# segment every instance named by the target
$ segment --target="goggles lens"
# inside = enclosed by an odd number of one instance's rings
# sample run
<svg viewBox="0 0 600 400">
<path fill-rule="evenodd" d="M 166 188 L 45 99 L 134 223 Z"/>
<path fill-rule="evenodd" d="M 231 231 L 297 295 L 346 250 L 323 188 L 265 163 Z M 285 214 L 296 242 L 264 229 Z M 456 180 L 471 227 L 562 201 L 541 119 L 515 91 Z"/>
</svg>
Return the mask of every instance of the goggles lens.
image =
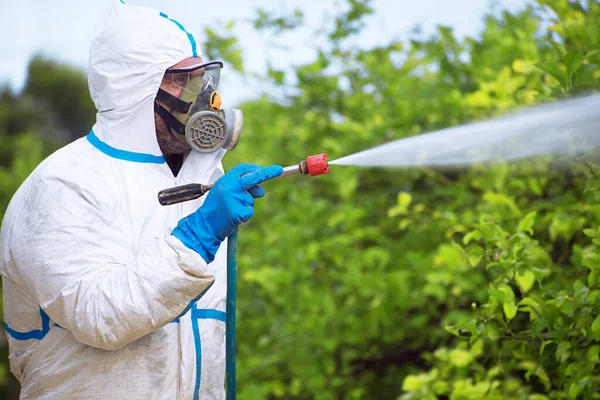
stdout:
<svg viewBox="0 0 600 400">
<path fill-rule="evenodd" d="M 204 64 L 190 68 L 169 70 L 166 71 L 166 78 L 171 85 L 197 95 L 207 90 L 213 91 L 217 90 L 220 78 L 220 75 L 223 64 L 219 62 L 214 62 L 212 63 Z"/>
</svg>

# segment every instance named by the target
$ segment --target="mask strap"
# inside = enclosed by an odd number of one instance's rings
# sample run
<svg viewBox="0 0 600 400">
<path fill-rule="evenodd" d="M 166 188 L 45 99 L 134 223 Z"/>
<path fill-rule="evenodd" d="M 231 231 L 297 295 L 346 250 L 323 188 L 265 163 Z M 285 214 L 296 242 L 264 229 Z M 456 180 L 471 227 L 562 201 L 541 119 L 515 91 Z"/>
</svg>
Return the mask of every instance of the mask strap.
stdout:
<svg viewBox="0 0 600 400">
<path fill-rule="evenodd" d="M 182 100 L 159 88 L 157 93 L 156 98 L 164 103 L 170 107 L 178 111 L 183 113 L 187 113 L 192 103 L 186 102 Z"/>
<path fill-rule="evenodd" d="M 185 135 L 185 125 L 178 120 L 167 110 L 155 101 L 154 104 L 154 111 L 164 120 L 167 125 L 177 133 L 181 135 Z"/>
</svg>

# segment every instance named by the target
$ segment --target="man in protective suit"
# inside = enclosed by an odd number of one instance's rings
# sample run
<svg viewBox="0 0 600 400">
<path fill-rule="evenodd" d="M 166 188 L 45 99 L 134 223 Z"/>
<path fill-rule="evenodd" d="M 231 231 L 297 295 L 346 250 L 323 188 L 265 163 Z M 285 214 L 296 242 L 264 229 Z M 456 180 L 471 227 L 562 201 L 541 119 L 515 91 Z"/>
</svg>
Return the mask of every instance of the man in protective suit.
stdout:
<svg viewBox="0 0 600 400">
<path fill-rule="evenodd" d="M 171 17 L 150 8 L 117 4 L 90 46 L 89 90 L 98 110 L 97 121 L 89 134 L 54 153 L 39 165 L 14 195 L 3 221 L 0 242 L 0 268 L 3 278 L 5 327 L 9 341 L 11 371 L 21 381 L 21 399 L 224 399 L 225 352 L 226 238 L 253 214 L 254 199 L 265 194 L 258 184 L 282 173 L 281 166 L 239 165 L 224 175 L 220 160 L 236 138 L 211 152 L 199 152 L 197 144 L 186 143 L 190 116 L 176 100 L 190 94 L 196 100 L 186 101 L 187 107 L 208 116 L 223 115 L 216 92 L 218 77 L 212 64 L 203 63 L 193 36 Z M 157 193 L 162 189 L 190 182 L 217 182 L 205 198 L 165 207 L 158 204 Z M 225 123 L 242 123 L 231 113 Z M 208 104 L 200 92 L 211 94 Z M 227 127 L 235 136 L 239 127 Z"/>
</svg>

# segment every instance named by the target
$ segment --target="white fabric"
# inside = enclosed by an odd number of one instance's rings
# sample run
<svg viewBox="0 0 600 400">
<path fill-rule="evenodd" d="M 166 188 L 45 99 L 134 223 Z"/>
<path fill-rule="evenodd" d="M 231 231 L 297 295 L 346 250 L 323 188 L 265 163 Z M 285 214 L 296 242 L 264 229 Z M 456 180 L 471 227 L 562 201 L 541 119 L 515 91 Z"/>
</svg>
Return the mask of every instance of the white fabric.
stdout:
<svg viewBox="0 0 600 400">
<path fill-rule="evenodd" d="M 167 207 L 159 206 L 157 191 L 172 186 L 195 182 L 211 182 L 221 175 L 223 151 L 209 155 L 193 153 L 187 158 L 178 176 L 174 177 L 166 163 L 130 161 L 133 152 L 155 159 L 161 154 L 156 141 L 153 114 L 153 101 L 165 69 L 193 55 L 191 38 L 174 22 L 149 8 L 117 4 L 91 45 L 89 72 L 90 93 L 99 111 L 93 131 L 105 147 L 95 145 L 84 137 L 56 152 L 38 166 L 14 195 L 3 221 L 0 242 L 0 270 L 3 276 L 5 325 L 9 341 L 11 370 L 22 384 L 21 399 L 194 399 L 224 399 L 225 351 L 225 323 L 221 320 L 225 310 L 226 288 L 226 241 L 220 248 L 214 261 L 209 264 L 170 234 L 178 220 L 196 210 L 203 199 Z M 207 290 L 185 315 L 176 320 L 189 303 Z"/>
</svg>

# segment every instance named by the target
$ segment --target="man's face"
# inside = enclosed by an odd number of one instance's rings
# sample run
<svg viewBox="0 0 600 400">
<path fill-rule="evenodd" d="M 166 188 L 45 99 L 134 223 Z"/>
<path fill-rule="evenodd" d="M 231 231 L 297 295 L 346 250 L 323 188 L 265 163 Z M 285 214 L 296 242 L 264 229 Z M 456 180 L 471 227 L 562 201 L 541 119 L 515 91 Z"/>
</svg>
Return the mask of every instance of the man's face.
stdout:
<svg viewBox="0 0 600 400">
<path fill-rule="evenodd" d="M 155 112 L 154 115 L 157 141 L 161 150 L 164 155 L 183 154 L 191 148 L 188 145 L 182 142 L 173 135 L 164 120 Z M 174 96 L 179 98 L 183 90 L 179 82 L 179 77 L 174 74 L 165 74 L 161 83 L 160 88 Z M 201 57 L 190 57 L 168 68 L 173 69 L 182 68 L 203 62 Z M 171 112 L 172 108 L 168 106 L 159 100 L 156 100 L 160 105 Z"/>
</svg>

